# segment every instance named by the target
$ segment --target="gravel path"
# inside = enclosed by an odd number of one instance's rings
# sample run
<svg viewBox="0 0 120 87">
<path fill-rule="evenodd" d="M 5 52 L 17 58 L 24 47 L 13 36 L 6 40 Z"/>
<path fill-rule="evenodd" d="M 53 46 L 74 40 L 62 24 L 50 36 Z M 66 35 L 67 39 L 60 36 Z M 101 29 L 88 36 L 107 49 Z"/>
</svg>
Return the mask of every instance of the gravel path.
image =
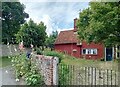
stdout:
<svg viewBox="0 0 120 87">
<path fill-rule="evenodd" d="M 18 82 L 15 81 L 15 76 L 12 68 L 9 66 L 10 67 L 0 68 L 0 74 L 1 76 L 0 77 L 2 76 L 2 78 L 0 78 L 0 82 L 0 87 L 3 85 L 24 85 L 26 83 L 22 80 L 21 80 Z"/>
</svg>

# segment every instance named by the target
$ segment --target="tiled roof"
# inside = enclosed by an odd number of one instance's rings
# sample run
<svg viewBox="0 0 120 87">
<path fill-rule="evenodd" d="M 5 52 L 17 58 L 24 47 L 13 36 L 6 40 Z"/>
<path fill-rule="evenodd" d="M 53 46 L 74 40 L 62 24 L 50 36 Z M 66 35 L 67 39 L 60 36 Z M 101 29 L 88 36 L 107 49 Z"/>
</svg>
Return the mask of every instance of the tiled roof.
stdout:
<svg viewBox="0 0 120 87">
<path fill-rule="evenodd" d="M 55 43 L 53 44 L 60 44 L 73 43 L 77 43 L 78 42 L 77 35 L 74 31 L 75 30 L 69 30 L 65 31 L 61 31 L 56 39 Z"/>
</svg>

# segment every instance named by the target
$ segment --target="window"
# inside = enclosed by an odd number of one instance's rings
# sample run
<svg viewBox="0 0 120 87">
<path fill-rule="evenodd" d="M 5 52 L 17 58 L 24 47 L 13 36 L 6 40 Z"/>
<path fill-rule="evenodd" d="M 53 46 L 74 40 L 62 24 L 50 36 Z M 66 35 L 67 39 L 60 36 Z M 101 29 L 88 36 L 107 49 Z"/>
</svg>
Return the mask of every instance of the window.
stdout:
<svg viewBox="0 0 120 87">
<path fill-rule="evenodd" d="M 97 54 L 97 49 L 83 49 L 82 52 L 84 54 Z"/>
<path fill-rule="evenodd" d="M 117 46 L 118 51 L 117 52 L 117 58 L 120 58 L 120 46 Z"/>
</svg>

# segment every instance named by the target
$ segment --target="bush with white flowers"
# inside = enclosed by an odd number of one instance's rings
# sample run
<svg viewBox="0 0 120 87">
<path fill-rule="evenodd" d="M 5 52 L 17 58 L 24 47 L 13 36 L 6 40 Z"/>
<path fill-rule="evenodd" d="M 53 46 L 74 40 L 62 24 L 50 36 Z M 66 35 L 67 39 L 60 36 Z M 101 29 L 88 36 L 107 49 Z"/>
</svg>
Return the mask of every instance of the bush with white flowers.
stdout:
<svg viewBox="0 0 120 87">
<path fill-rule="evenodd" d="M 20 54 L 22 55 L 13 56 L 11 62 L 12 62 L 12 66 L 14 67 L 16 77 L 16 81 L 19 81 L 21 77 L 23 77 L 27 85 L 40 85 L 44 83 L 43 80 L 42 76 L 41 75 L 38 71 L 37 68 L 32 60 L 27 58 L 25 54 Z"/>
</svg>

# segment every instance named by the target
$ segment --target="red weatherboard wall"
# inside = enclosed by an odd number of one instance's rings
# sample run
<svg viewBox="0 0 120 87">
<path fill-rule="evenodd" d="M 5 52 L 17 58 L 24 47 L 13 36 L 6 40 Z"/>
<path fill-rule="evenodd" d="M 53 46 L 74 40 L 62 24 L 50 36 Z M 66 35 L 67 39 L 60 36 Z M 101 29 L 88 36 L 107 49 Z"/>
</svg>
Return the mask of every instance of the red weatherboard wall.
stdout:
<svg viewBox="0 0 120 87">
<path fill-rule="evenodd" d="M 80 53 L 79 55 L 80 51 L 80 47 L 78 47 L 74 44 L 55 44 L 55 46 L 54 46 L 56 51 L 62 52 L 66 51 L 66 53 L 72 56 L 79 57 L 80 57 Z M 77 52 L 73 52 L 73 49 L 77 49 Z"/>
<path fill-rule="evenodd" d="M 105 51 L 104 46 L 103 44 L 98 44 L 92 43 L 88 45 L 86 42 L 82 42 L 81 52 L 82 50 L 82 49 L 87 48 L 91 48 L 95 49 L 93 48 L 97 49 L 97 55 L 81 55 L 81 57 L 85 57 L 89 59 L 97 59 L 105 57 L 104 56 L 104 49 Z"/>
<path fill-rule="evenodd" d="M 88 59 L 96 59 L 104 57 L 104 46 L 105 45 L 92 43 L 88 45 L 87 44 L 86 42 L 83 42 L 81 46 L 74 44 L 76 43 L 72 44 L 55 44 L 55 46 L 54 46 L 56 51 L 58 51 L 62 52 L 66 51 L 66 53 L 72 56 L 79 58 L 83 58 L 84 57 Z M 83 55 L 82 53 L 82 49 L 84 49 L 85 48 L 91 48 L 95 49 L 93 48 L 97 49 L 97 53 L 99 54 L 96 55 Z M 75 49 L 78 51 L 73 51 Z"/>
</svg>

